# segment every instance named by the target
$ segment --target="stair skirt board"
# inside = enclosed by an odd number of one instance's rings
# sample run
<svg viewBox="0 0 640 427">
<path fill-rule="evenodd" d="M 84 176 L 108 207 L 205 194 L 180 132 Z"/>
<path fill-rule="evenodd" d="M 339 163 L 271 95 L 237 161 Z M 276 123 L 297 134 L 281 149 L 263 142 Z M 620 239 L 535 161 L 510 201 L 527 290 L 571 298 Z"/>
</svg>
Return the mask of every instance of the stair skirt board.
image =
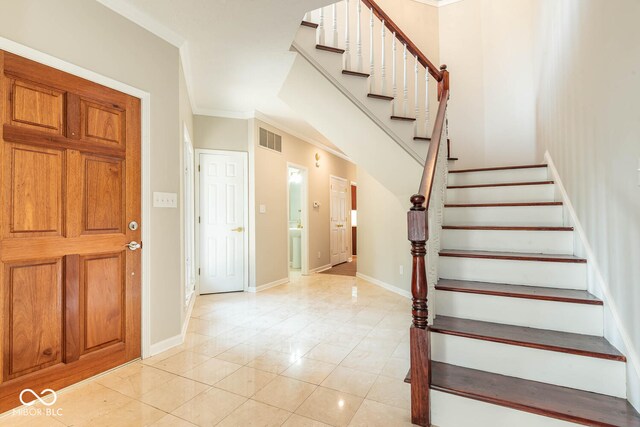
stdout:
<svg viewBox="0 0 640 427">
<path fill-rule="evenodd" d="M 499 283 L 557 288 L 587 290 L 586 278 L 586 263 L 573 263 L 492 259 L 452 257 L 439 256 L 439 274 L 441 278 Z"/>
<path fill-rule="evenodd" d="M 538 168 L 514 169 L 457 173 L 448 173 L 448 186 L 506 183 L 515 182 L 524 182 L 545 181 L 549 179 L 548 171 L 546 167 Z"/>
<path fill-rule="evenodd" d="M 446 225 L 481 225 L 488 226 L 492 225 L 505 226 L 563 226 L 563 208 L 560 204 L 556 206 L 507 206 L 485 207 L 444 207 L 444 221 Z"/>
<path fill-rule="evenodd" d="M 489 187 L 455 188 L 448 188 L 446 191 L 446 203 L 489 203 L 512 202 L 545 201 L 555 201 L 555 189 L 554 184 L 538 184 L 536 185 L 520 185 Z"/>
<path fill-rule="evenodd" d="M 432 425 L 448 427 L 465 427 L 469 426 L 480 427 L 574 427 L 580 425 L 574 423 L 535 414 L 463 397 L 437 390 L 431 390 Z"/>
<path fill-rule="evenodd" d="M 574 239 L 573 232 L 565 231 L 511 230 L 476 230 L 454 229 L 442 229 L 442 247 L 449 249 L 492 251 L 502 251 L 532 253 L 563 254 L 574 254 Z"/>
<path fill-rule="evenodd" d="M 603 336 L 603 306 L 599 305 L 583 304 L 507 297 L 436 290 L 435 306 L 437 315 L 534 328 L 597 336 Z"/>
<path fill-rule="evenodd" d="M 434 361 L 535 381 L 603 394 L 626 399 L 626 364 L 623 362 L 546 350 L 532 348 L 432 332 L 432 357 Z"/>
</svg>

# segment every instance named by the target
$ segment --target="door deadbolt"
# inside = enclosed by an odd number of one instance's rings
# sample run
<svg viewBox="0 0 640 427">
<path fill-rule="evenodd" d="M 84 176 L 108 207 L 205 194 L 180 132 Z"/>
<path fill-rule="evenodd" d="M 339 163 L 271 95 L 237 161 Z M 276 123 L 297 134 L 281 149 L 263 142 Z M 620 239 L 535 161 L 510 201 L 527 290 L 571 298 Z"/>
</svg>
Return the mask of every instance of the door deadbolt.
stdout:
<svg viewBox="0 0 640 427">
<path fill-rule="evenodd" d="M 128 226 L 131 231 L 136 231 L 139 227 L 138 223 L 135 221 L 131 221 Z"/>
</svg>

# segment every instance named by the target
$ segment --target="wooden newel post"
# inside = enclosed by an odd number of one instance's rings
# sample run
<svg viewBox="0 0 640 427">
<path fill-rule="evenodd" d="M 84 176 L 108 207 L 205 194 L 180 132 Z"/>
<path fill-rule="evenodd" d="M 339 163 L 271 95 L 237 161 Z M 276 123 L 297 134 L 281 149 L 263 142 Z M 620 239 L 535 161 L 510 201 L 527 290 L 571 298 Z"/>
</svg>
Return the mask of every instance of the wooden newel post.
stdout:
<svg viewBox="0 0 640 427">
<path fill-rule="evenodd" d="M 438 100 L 441 100 L 442 94 L 447 90 L 449 90 L 450 83 L 450 79 L 449 72 L 447 69 L 447 65 L 443 64 L 442 66 L 441 64 L 440 70 L 442 75 L 442 79 L 438 82 Z"/>
<path fill-rule="evenodd" d="M 412 206 L 408 214 L 408 237 L 411 243 L 412 267 L 411 285 L 412 291 L 412 315 L 413 319 L 410 331 L 411 383 L 411 409 L 412 423 L 422 426 L 430 426 L 430 380 L 431 376 L 430 365 L 431 356 L 430 349 L 430 340 L 428 326 L 428 304 L 427 297 L 428 289 L 426 269 L 426 243 L 428 239 L 427 211 L 424 206 L 425 199 L 424 195 L 413 195 L 411 199 Z"/>
</svg>

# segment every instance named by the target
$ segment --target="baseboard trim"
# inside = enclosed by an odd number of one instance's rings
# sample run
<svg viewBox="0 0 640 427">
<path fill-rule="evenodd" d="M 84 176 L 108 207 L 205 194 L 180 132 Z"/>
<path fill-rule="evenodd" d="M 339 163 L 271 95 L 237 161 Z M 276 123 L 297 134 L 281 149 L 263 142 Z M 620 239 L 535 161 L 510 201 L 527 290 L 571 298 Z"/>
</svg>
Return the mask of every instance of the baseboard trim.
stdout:
<svg viewBox="0 0 640 427">
<path fill-rule="evenodd" d="M 366 275 L 359 272 L 357 272 L 356 277 L 394 293 L 409 299 L 413 298 L 412 297 L 411 292 L 400 289 L 395 286 Z"/>
<path fill-rule="evenodd" d="M 550 153 L 546 151 L 544 157 L 563 202 L 564 207 L 578 236 L 581 245 L 585 252 L 588 268 L 592 269 L 595 278 L 598 283 L 593 284 L 601 291 L 603 295 L 596 295 L 603 299 L 605 307 L 605 313 L 608 309 L 616 329 L 613 331 L 605 326 L 605 337 L 615 346 L 622 352 L 627 356 L 627 399 L 640 412 L 640 387 L 633 387 L 634 381 L 629 381 L 631 376 L 635 374 L 635 384 L 640 384 L 640 358 L 633 347 L 631 338 L 621 320 L 617 306 L 613 297 L 608 283 L 605 279 L 583 227 L 580 222 Z M 613 336 L 608 336 L 607 331 L 613 332 Z M 605 323 L 607 317 L 605 314 Z"/>
<path fill-rule="evenodd" d="M 289 283 L 289 279 L 287 276 L 286 278 L 280 279 L 266 284 L 260 285 L 256 287 L 250 287 L 246 290 L 251 293 L 255 293 L 259 292 L 278 286 Z"/>
<path fill-rule="evenodd" d="M 183 322 L 181 333 L 172 337 L 166 339 L 157 343 L 151 345 L 149 357 L 153 356 L 168 350 L 184 343 L 188 328 L 191 316 L 197 296 L 193 294 L 190 301 L 187 309 L 184 324 Z"/>
<path fill-rule="evenodd" d="M 322 272 L 328 270 L 332 268 L 332 266 L 331 264 L 328 264 L 312 269 L 309 270 L 309 275 Z"/>
</svg>

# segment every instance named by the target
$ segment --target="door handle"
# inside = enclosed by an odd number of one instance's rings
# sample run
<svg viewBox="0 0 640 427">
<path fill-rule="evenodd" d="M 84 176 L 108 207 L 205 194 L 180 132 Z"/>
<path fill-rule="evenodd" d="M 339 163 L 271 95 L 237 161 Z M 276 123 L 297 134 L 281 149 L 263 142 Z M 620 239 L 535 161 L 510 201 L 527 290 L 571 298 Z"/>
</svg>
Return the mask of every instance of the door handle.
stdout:
<svg viewBox="0 0 640 427">
<path fill-rule="evenodd" d="M 141 248 L 141 244 L 135 241 L 133 241 L 129 243 L 125 245 L 125 246 L 129 248 L 129 250 L 134 251 Z"/>
<path fill-rule="evenodd" d="M 230 230 L 236 232 L 240 232 L 244 231 L 244 228 L 243 227 L 238 227 Z"/>
</svg>

